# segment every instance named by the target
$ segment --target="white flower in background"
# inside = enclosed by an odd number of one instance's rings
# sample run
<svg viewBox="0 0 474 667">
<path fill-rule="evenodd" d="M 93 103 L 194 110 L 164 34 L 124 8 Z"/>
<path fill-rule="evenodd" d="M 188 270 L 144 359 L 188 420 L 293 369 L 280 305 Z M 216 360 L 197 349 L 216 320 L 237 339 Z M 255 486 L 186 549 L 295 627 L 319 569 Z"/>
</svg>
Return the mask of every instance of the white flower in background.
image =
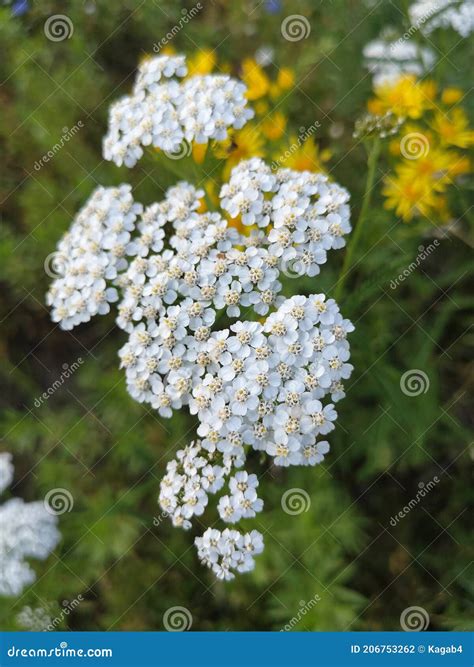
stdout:
<svg viewBox="0 0 474 667">
<path fill-rule="evenodd" d="M 57 529 L 57 517 L 47 512 L 42 501 L 27 503 L 17 497 L 3 503 L 0 507 L 0 595 L 11 596 L 18 596 L 25 587 L 35 581 L 35 574 L 25 559 L 33 558 L 42 560 L 48 557 L 59 541 L 60 535 Z M 13 467 L 11 461 L 11 455 L 7 453 L 0 453 L 0 492 L 4 491 L 11 483 L 13 476 Z"/>
<path fill-rule="evenodd" d="M 12 462 L 12 458 L 11 454 L 7 453 L 0 453 L 0 493 L 3 493 L 4 490 L 10 486 L 13 479 L 14 471 L 14 467 Z"/>
<path fill-rule="evenodd" d="M 267 455 L 275 466 L 318 465 L 330 448 L 325 436 L 333 430 L 337 414 L 333 405 L 344 396 L 343 383 L 352 373 L 347 335 L 354 327 L 343 318 L 335 301 L 319 294 L 282 297 L 283 277 L 317 276 L 329 250 L 342 248 L 350 228 L 349 192 L 324 175 L 283 169 L 274 171 L 257 157 L 236 166 L 220 193 L 221 208 L 232 218 L 239 216 L 244 225 L 253 227 L 249 235 L 238 232 L 220 212 L 198 213 L 204 192 L 183 181 L 168 190 L 163 201 L 145 207 L 133 201 L 129 186 L 97 189 L 57 248 L 67 258 L 47 297 L 55 320 L 68 329 L 108 311 L 110 302 L 118 301 L 117 324 L 129 337 L 119 353 L 129 393 L 136 401 L 150 404 L 164 418 L 187 405 L 198 421 L 197 439 L 175 454 L 160 485 L 159 503 L 174 525 L 186 529 L 203 522 L 210 495 L 220 494 L 216 504 L 220 520 L 233 524 L 253 517 L 263 509 L 263 500 L 257 495 L 258 477 L 242 469 L 252 449 Z M 113 107 L 105 147 L 106 157 L 132 166 L 146 144 L 175 152 L 183 139 L 200 143 L 224 137 L 228 127 L 241 127 L 250 116 L 245 104 L 243 85 L 227 77 L 194 77 L 181 82 L 169 78 L 186 73 L 183 57 L 162 57 L 146 61 L 140 68 L 133 94 Z M 254 568 L 254 556 L 263 550 L 262 536 L 257 532 L 207 529 L 195 542 L 200 559 L 222 580 Z"/>
<path fill-rule="evenodd" d="M 183 142 L 205 144 L 211 139 L 218 140 L 226 139 L 228 128 L 241 129 L 252 116 L 254 111 L 246 107 L 247 102 L 245 97 L 246 87 L 243 83 L 226 75 L 211 74 L 204 76 L 197 75 L 181 81 L 187 72 L 184 56 L 158 56 L 147 60 L 140 65 L 132 95 L 123 97 L 110 108 L 109 119 L 109 130 L 103 142 L 103 154 L 105 159 L 113 161 L 119 166 L 133 167 L 142 155 L 144 147 L 153 146 L 169 153 L 181 154 Z"/>
<path fill-rule="evenodd" d="M 33 608 L 29 606 L 24 606 L 16 616 L 16 620 L 19 625 L 29 631 L 38 632 L 47 630 L 52 623 L 52 619 L 47 609 L 41 607 Z"/>
<path fill-rule="evenodd" d="M 432 49 L 425 47 L 421 47 L 414 41 L 401 37 L 397 39 L 393 30 L 387 28 L 378 38 L 368 43 L 363 50 L 365 64 L 373 76 L 373 81 L 376 86 L 387 83 L 392 83 L 404 74 L 412 74 L 420 76 L 427 72 L 433 65 L 435 61 L 435 55 Z"/>
<path fill-rule="evenodd" d="M 409 17 L 412 24 L 418 26 L 424 33 L 429 34 L 438 28 L 451 28 L 457 32 L 460 36 L 466 38 L 474 31 L 474 4 L 473 0 L 418 0 L 409 7 Z"/>
<path fill-rule="evenodd" d="M 270 46 L 263 46 L 256 50 L 255 57 L 255 61 L 264 68 L 272 63 L 275 55 L 274 49 Z"/>
</svg>

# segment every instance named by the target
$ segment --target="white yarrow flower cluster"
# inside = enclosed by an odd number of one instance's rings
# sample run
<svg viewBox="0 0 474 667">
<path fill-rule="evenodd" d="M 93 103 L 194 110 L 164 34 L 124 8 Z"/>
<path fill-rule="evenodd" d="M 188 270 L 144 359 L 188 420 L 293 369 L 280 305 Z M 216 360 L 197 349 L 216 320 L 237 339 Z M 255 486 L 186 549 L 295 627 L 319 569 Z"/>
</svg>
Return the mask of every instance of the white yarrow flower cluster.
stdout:
<svg viewBox="0 0 474 667">
<path fill-rule="evenodd" d="M 461 37 L 466 38 L 474 31 L 474 0 L 418 0 L 409 7 L 409 17 L 412 24 L 418 26 L 422 32 L 429 34 L 438 28 L 451 28 L 457 32 Z"/>
<path fill-rule="evenodd" d="M 266 455 L 275 466 L 318 465 L 330 449 L 326 437 L 334 428 L 336 402 L 344 397 L 343 383 L 351 374 L 347 336 L 354 326 L 342 316 L 334 300 L 318 293 L 287 298 L 281 295 L 284 277 L 317 276 L 329 250 L 342 248 L 350 228 L 349 192 L 324 175 L 283 169 L 274 171 L 257 157 L 236 166 L 220 193 L 221 211 L 200 213 L 204 192 L 183 181 L 168 190 L 163 200 L 145 207 L 133 201 L 129 185 L 97 189 L 58 246 L 57 275 L 47 296 L 53 318 L 66 330 L 109 310 L 111 302 L 118 301 L 117 325 L 129 336 L 119 354 L 129 393 L 136 401 L 149 404 L 164 418 L 186 406 L 198 418 L 197 439 L 175 454 L 160 485 L 159 503 L 174 525 L 188 530 L 207 511 L 211 495 L 220 494 L 214 506 L 221 522 L 234 525 L 263 511 L 257 475 L 243 469 L 253 451 Z M 147 145 L 176 153 L 183 141 L 202 143 L 225 138 L 228 127 L 241 128 L 253 114 L 246 106 L 244 85 L 226 76 L 199 76 L 181 80 L 186 74 L 184 56 L 163 57 L 146 60 L 140 67 L 133 93 L 112 106 L 103 155 L 119 164 L 133 166 Z M 264 549 L 260 532 L 209 528 L 195 542 L 200 559 L 220 578 L 227 580 L 254 568 L 254 556 Z M 236 231 L 241 221 L 249 233 Z"/>
<path fill-rule="evenodd" d="M 111 106 L 109 116 L 109 130 L 103 142 L 104 159 L 111 160 L 119 166 L 133 167 L 144 152 L 144 147 L 152 146 L 168 153 L 179 153 L 184 141 L 205 144 L 210 140 L 225 140 L 229 128 L 240 129 L 253 117 L 253 111 L 246 106 L 246 86 L 241 82 L 226 75 L 197 75 L 181 81 L 187 72 L 184 56 L 158 56 L 144 61 L 140 66 L 132 94 L 124 97 Z"/>
<path fill-rule="evenodd" d="M 421 46 L 413 36 L 419 31 L 427 36 L 438 28 L 453 28 L 461 37 L 466 38 L 474 31 L 474 0 L 418 0 L 409 7 L 410 26 L 403 35 L 398 34 L 394 28 L 387 26 L 377 39 L 371 41 L 362 49 L 366 68 L 373 74 L 373 83 L 377 86 L 387 84 L 393 84 L 400 76 L 408 74 L 422 76 L 432 69 L 437 59 L 434 50 L 425 46 Z"/>
<path fill-rule="evenodd" d="M 0 494 L 8 488 L 11 484 L 13 480 L 14 472 L 14 466 L 13 466 L 11 454 L 7 453 L 0 453 Z"/>
<path fill-rule="evenodd" d="M 51 617 L 47 609 L 40 607 L 33 608 L 28 605 L 23 607 L 17 615 L 16 618 L 17 623 L 28 631 L 39 632 L 46 631 L 52 624 L 53 619 Z"/>
<path fill-rule="evenodd" d="M 107 281 L 111 281 L 128 266 L 125 256 L 131 252 L 130 240 L 137 216 L 142 210 L 141 204 L 134 203 L 131 193 L 131 186 L 123 185 L 117 188 L 98 187 L 76 217 L 69 230 L 60 241 L 53 259 L 53 267 L 58 277 L 52 284 L 46 298 L 47 304 L 52 307 L 52 320 L 61 323 L 62 329 L 71 329 L 78 324 L 89 321 L 95 314 L 107 314 L 110 310 L 110 302 L 116 301 L 118 297 L 116 289 L 107 285 Z"/>
<path fill-rule="evenodd" d="M 394 83 L 401 76 L 407 74 L 413 74 L 417 76 L 422 76 L 432 67 L 435 61 L 435 55 L 432 49 L 425 47 L 419 47 L 416 43 L 402 37 L 396 40 L 394 33 L 390 29 L 383 32 L 378 39 L 373 40 L 364 47 L 363 52 L 366 67 L 372 73 L 374 86 Z"/>
<path fill-rule="evenodd" d="M 216 507 L 221 520 L 232 525 L 261 511 L 264 503 L 257 495 L 257 476 L 240 470 L 252 450 L 266 453 L 276 466 L 320 464 L 330 447 L 325 437 L 333 428 L 337 414 L 333 405 L 344 396 L 343 383 L 351 374 L 347 336 L 354 328 L 341 315 L 335 302 L 321 294 L 283 298 L 281 276 L 292 262 L 300 275 L 315 276 L 326 259 L 328 250 L 342 247 L 350 229 L 347 191 L 323 175 L 282 169 L 274 173 L 262 160 L 256 158 L 238 164 L 220 193 L 222 209 L 254 229 L 249 236 L 241 234 L 218 212 L 197 213 L 203 193 L 185 182 L 169 189 L 164 200 L 144 208 L 132 202 L 128 191 L 123 213 L 110 216 L 92 216 L 97 254 L 105 253 L 104 271 L 100 277 L 102 294 L 112 289 L 119 300 L 117 323 L 129 336 L 119 353 L 129 392 L 136 401 L 150 404 L 164 418 L 185 406 L 199 419 L 198 440 L 177 453 L 161 483 L 159 503 L 176 527 L 191 528 L 193 518 L 204 514 L 210 495 L 223 491 Z M 52 284 L 54 318 L 59 319 L 61 305 L 66 328 L 101 310 L 84 299 L 79 312 L 57 302 L 66 280 L 74 284 L 75 263 L 68 263 L 65 274 Z M 223 547 L 212 569 L 226 579 L 230 570 L 244 571 L 249 561 L 240 562 L 239 549 L 229 551 Z M 94 210 L 97 193 L 79 215 L 83 232 L 73 236 L 81 248 L 90 234 L 84 231 L 84 211 Z M 111 226 L 121 242 L 120 265 L 108 239 Z M 265 319 L 261 322 L 239 319 L 250 311 Z M 81 286 L 89 285 L 87 271 L 81 272 Z M 69 256 L 75 258 L 69 235 L 67 239 Z M 223 317 L 232 320 L 225 328 L 220 323 Z M 171 234 L 167 243 L 164 230 L 169 226 Z"/>
<path fill-rule="evenodd" d="M 250 571 L 254 568 L 254 557 L 263 551 L 263 542 L 261 534 L 256 530 L 243 534 L 236 530 L 226 529 L 222 532 L 216 529 L 208 528 L 204 533 L 202 537 L 196 538 L 195 542 L 198 550 L 198 555 L 201 561 L 214 572 L 218 579 L 229 580 L 235 578 L 235 572 L 242 573 Z"/>
<path fill-rule="evenodd" d="M 59 541 L 60 535 L 57 529 L 57 517 L 47 512 L 42 501 L 26 503 L 21 498 L 12 498 L 0 505 L 0 595 L 11 596 L 18 596 L 26 586 L 34 582 L 36 577 L 26 560 L 32 558 L 43 560 L 49 556 Z M 13 467 L 10 454 L 3 452 L 0 456 L 0 494 L 11 484 L 13 477 Z"/>
<path fill-rule="evenodd" d="M 230 457 L 222 457 L 221 465 L 216 465 L 213 460 L 214 456 L 209 452 L 203 449 L 200 442 L 192 442 L 183 450 L 178 451 L 175 459 L 169 462 L 167 466 L 167 473 L 161 482 L 159 501 L 163 510 L 172 517 L 173 525 L 187 529 L 191 527 L 191 517 L 202 515 L 208 503 L 208 494 L 216 492 L 221 489 L 224 483 L 225 476 L 229 474 L 232 464 Z"/>
</svg>

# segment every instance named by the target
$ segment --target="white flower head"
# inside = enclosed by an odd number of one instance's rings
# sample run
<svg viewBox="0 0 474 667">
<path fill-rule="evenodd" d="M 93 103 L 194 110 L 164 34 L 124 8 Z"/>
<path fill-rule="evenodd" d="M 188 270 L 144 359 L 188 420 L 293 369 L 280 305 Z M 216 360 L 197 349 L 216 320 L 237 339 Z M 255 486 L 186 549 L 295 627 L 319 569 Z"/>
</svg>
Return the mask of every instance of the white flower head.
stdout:
<svg viewBox="0 0 474 667">
<path fill-rule="evenodd" d="M 187 406 L 198 422 L 197 439 L 175 454 L 160 484 L 159 505 L 175 526 L 186 530 L 203 524 L 208 507 L 216 506 L 221 522 L 236 525 L 263 510 L 263 499 L 258 496 L 258 475 L 245 471 L 249 451 L 256 450 L 277 466 L 319 465 L 330 448 L 324 437 L 333 430 L 337 414 L 333 405 L 344 396 L 343 385 L 352 372 L 347 335 L 354 327 L 343 318 L 335 301 L 319 293 L 284 298 L 280 293 L 293 265 L 299 275 L 317 276 L 330 250 L 342 248 L 351 229 L 348 191 L 321 174 L 283 169 L 274 172 L 258 157 L 235 166 L 219 195 L 223 212 L 255 230 L 249 235 L 239 233 L 220 212 L 198 212 L 204 192 L 183 181 L 168 189 L 163 200 L 145 207 L 133 201 L 129 186 L 97 189 L 57 248 L 67 256 L 61 275 L 53 282 L 48 297 L 54 319 L 67 329 L 109 310 L 111 301 L 118 300 L 117 324 L 128 336 L 119 354 L 129 393 L 138 402 L 148 404 L 164 419 Z M 174 152 L 183 139 L 200 143 L 225 137 L 226 128 L 242 126 L 249 114 L 246 110 L 243 85 L 228 77 L 212 76 L 179 80 L 186 74 L 184 58 L 171 56 L 147 60 L 140 68 L 133 94 L 113 106 L 104 150 L 107 158 L 132 166 L 147 144 Z M 254 556 L 263 550 L 262 536 L 256 530 L 246 534 L 234 528 L 208 529 L 195 542 L 200 560 L 224 581 L 254 568 Z M 210 502 L 213 494 L 220 494 L 217 502 Z"/>
<path fill-rule="evenodd" d="M 457 32 L 461 37 L 466 38 L 471 34 L 474 29 L 474 3 L 470 0 L 418 0 L 409 6 L 409 15 L 411 23 L 417 26 L 424 33 L 429 34 L 438 28 L 446 29 L 451 28 Z"/>
<path fill-rule="evenodd" d="M 24 588 L 35 581 L 36 575 L 25 559 L 33 558 L 42 560 L 46 559 L 56 546 L 59 541 L 60 537 L 57 527 L 57 517 L 47 511 L 42 501 L 26 503 L 21 498 L 12 498 L 0 505 L 0 595 L 9 596 L 18 596 Z M 5 490 L 11 483 L 13 476 L 13 468 L 10 454 L 2 453 L 0 457 L 0 492 Z"/>
<path fill-rule="evenodd" d="M 417 76 L 422 76 L 435 64 L 435 54 L 433 50 L 427 47 L 421 47 L 408 36 L 400 36 L 390 28 L 386 28 L 377 39 L 371 41 L 363 48 L 363 54 L 366 67 L 373 74 L 373 82 L 375 86 L 394 82 L 401 76 L 405 74 L 413 74 Z"/>
<path fill-rule="evenodd" d="M 184 56 L 158 56 L 146 60 L 140 65 L 132 95 L 123 97 L 111 107 L 109 115 L 109 130 L 103 142 L 103 154 L 105 159 L 113 161 L 119 166 L 133 167 L 143 154 L 143 147 L 152 146 L 168 153 L 188 154 L 189 143 L 207 144 L 209 140 L 225 140 L 229 128 L 240 129 L 253 115 L 253 111 L 246 106 L 247 101 L 245 97 L 246 87 L 243 83 L 226 75 L 209 74 L 204 76 L 198 75 L 182 80 L 187 72 Z"/>
</svg>

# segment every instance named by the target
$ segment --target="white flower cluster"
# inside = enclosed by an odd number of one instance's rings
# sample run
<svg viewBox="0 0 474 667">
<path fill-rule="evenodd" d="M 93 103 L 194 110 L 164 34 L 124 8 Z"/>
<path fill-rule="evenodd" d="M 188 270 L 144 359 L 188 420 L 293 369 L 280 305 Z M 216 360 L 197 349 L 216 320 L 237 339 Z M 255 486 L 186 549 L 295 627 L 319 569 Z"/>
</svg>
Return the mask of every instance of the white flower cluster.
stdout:
<svg viewBox="0 0 474 667">
<path fill-rule="evenodd" d="M 133 167 L 143 154 L 143 147 L 152 146 L 170 153 L 178 153 L 184 141 L 205 144 L 211 139 L 225 140 L 229 128 L 241 129 L 252 116 L 254 111 L 246 107 L 246 86 L 241 82 L 226 75 L 193 76 L 183 81 L 179 81 L 187 72 L 184 56 L 158 56 L 144 61 L 140 66 L 132 94 L 123 98 L 111 106 L 109 116 L 109 130 L 103 142 L 103 154 L 105 159 L 113 161 L 119 166 Z"/>
<path fill-rule="evenodd" d="M 33 608 L 27 605 L 23 607 L 17 615 L 16 620 L 19 625 L 29 631 L 38 632 L 46 631 L 51 624 L 53 620 L 46 609 L 42 607 Z"/>
<path fill-rule="evenodd" d="M 222 532 L 216 529 L 208 528 L 203 535 L 195 540 L 200 560 L 211 569 L 219 579 L 230 580 L 235 577 L 234 571 L 241 573 L 251 571 L 254 567 L 254 561 L 253 556 L 263 552 L 263 541 L 262 536 L 258 531 L 254 530 L 249 533 L 243 534 L 236 530 L 226 529 Z"/>
<path fill-rule="evenodd" d="M 418 0 L 409 7 L 409 17 L 412 24 L 418 26 L 420 30 L 428 34 L 439 28 L 451 28 L 464 38 L 468 37 L 474 30 L 474 4 L 473 0 Z"/>
<path fill-rule="evenodd" d="M 115 288 L 107 286 L 107 282 L 116 278 L 119 272 L 127 268 L 128 264 L 125 258 L 131 251 L 130 240 L 137 216 L 142 210 L 141 205 L 133 202 L 130 185 L 123 185 L 118 188 L 97 188 L 76 217 L 68 232 L 64 236 L 59 243 L 53 257 L 53 267 L 57 278 L 52 284 L 46 298 L 47 304 L 52 307 L 52 320 L 61 323 L 62 329 L 71 329 L 80 323 L 89 321 L 95 314 L 107 314 L 110 309 L 109 303 L 117 300 L 118 296 Z"/>
<path fill-rule="evenodd" d="M 14 468 L 11 455 L 8 453 L 0 453 L 0 494 L 12 484 L 14 473 Z"/>
<path fill-rule="evenodd" d="M 474 0 L 418 0 L 409 7 L 409 17 L 411 25 L 403 35 L 399 35 L 393 27 L 386 27 L 377 39 L 370 42 L 364 47 L 363 52 L 366 67 L 373 75 L 374 85 L 392 84 L 401 76 L 405 74 L 424 75 L 432 68 L 436 61 L 436 53 L 428 47 L 419 45 L 413 36 L 418 31 L 428 35 L 438 28 L 453 28 L 461 37 L 466 38 L 474 31 Z"/>
<path fill-rule="evenodd" d="M 58 248 L 70 258 L 48 293 L 54 316 L 66 329 L 108 310 L 108 301 L 119 299 L 117 324 L 128 333 L 128 340 L 119 353 L 129 392 L 136 401 L 150 403 L 164 418 L 186 405 L 199 418 L 198 439 L 171 460 L 161 484 L 159 502 L 176 527 L 190 528 L 192 518 L 203 514 L 211 495 L 226 488 L 216 507 L 221 520 L 230 524 L 254 516 L 264 506 L 257 494 L 257 476 L 236 470 L 246 463 L 248 449 L 266 453 L 276 465 L 317 465 L 330 448 L 324 436 L 334 428 L 334 403 L 344 396 L 343 383 L 350 375 L 348 334 L 354 327 L 342 317 L 335 301 L 320 295 L 281 297 L 281 274 L 316 276 L 330 249 L 344 246 L 344 235 L 350 231 L 347 191 L 323 175 L 282 169 L 275 172 L 256 157 L 237 166 L 220 193 L 222 209 L 252 228 L 249 235 L 239 233 L 220 213 L 198 213 L 203 192 L 184 182 L 168 190 L 164 200 L 144 208 L 133 202 L 128 186 L 96 191 Z M 253 561 L 250 555 L 258 534 L 244 535 L 224 530 L 212 551 L 203 536 L 196 543 L 204 561 L 222 578 L 229 578 L 231 570 L 245 571 Z M 263 321 L 247 320 L 252 312 Z"/>
<path fill-rule="evenodd" d="M 172 517 L 173 525 L 187 529 L 191 527 L 190 517 L 202 515 L 208 503 L 208 494 L 217 492 L 223 486 L 225 477 L 230 471 L 232 463 L 230 457 L 220 465 L 216 465 L 213 460 L 214 455 L 202 448 L 200 441 L 192 442 L 183 450 L 178 451 L 175 459 L 167 463 L 167 473 L 160 483 L 160 492 L 159 501 L 163 510 Z"/>
<path fill-rule="evenodd" d="M 178 451 L 175 459 L 167 464 L 167 473 L 160 483 L 159 503 L 164 512 L 170 515 L 174 526 L 189 529 L 192 525 L 190 519 L 194 516 L 201 516 L 208 504 L 209 494 L 214 494 L 222 488 L 233 467 L 243 464 L 244 458 L 237 460 L 233 454 L 216 447 L 203 447 L 202 441 L 191 442 L 184 450 Z M 253 518 L 263 507 L 263 501 L 257 497 L 258 481 L 256 475 L 239 470 L 229 481 L 228 487 L 230 495 L 221 496 L 218 507 L 220 518 L 227 523 L 235 523 L 242 518 Z"/>
<path fill-rule="evenodd" d="M 391 30 L 387 29 L 376 39 L 368 43 L 363 50 L 363 54 L 366 66 L 373 75 L 373 82 L 376 86 L 396 81 L 402 74 L 413 74 L 420 76 L 427 72 L 433 65 L 435 61 L 435 55 L 431 48 L 419 47 L 416 43 L 402 37 L 397 39 Z"/>
<path fill-rule="evenodd" d="M 263 501 L 257 495 L 258 480 L 255 474 L 249 474 L 245 471 L 238 471 L 229 481 L 229 490 L 231 495 L 222 496 L 218 505 L 218 511 L 222 520 L 229 523 L 235 523 L 243 518 L 252 518 L 263 509 Z"/>
<path fill-rule="evenodd" d="M 347 335 L 354 326 L 340 314 L 337 304 L 323 294 L 283 298 L 281 276 L 317 276 L 329 250 L 342 248 L 350 228 L 349 193 L 324 175 L 283 169 L 274 171 L 259 158 L 239 163 L 220 192 L 221 207 L 228 217 L 218 212 L 200 212 L 204 192 L 184 182 L 169 189 L 163 201 L 144 207 L 132 199 L 131 187 L 97 188 L 53 253 L 54 281 L 46 297 L 54 320 L 68 330 L 98 314 L 108 313 L 112 302 L 119 301 L 117 323 L 129 336 L 119 353 L 129 392 L 138 402 L 147 402 L 165 418 L 185 406 L 198 418 L 197 440 L 177 453 L 160 485 L 159 503 L 174 525 L 189 530 L 193 518 L 203 516 L 211 495 L 224 490 L 216 505 L 221 521 L 232 524 L 255 517 L 263 508 L 257 476 L 242 469 L 251 450 L 266 454 L 275 466 L 317 465 L 330 449 L 324 436 L 334 429 L 334 403 L 344 396 L 343 383 L 352 373 Z M 227 76 L 195 76 L 188 79 L 184 56 L 159 56 L 141 64 L 132 94 L 112 105 L 103 157 L 131 168 L 143 154 L 143 147 L 152 146 L 168 153 L 179 153 L 183 143 L 225 139 L 229 128 L 240 129 L 254 114 L 246 107 L 245 85 Z M 261 533 L 209 528 L 194 541 L 200 560 L 225 581 L 254 568 L 254 557 L 264 549 Z M 34 511 L 43 542 L 39 544 L 36 532 L 28 543 L 21 529 L 28 516 L 9 517 L 22 546 L 14 565 L 25 568 L 22 556 L 45 557 L 59 540 L 54 516 L 44 516 L 44 507 L 33 503 L 26 507 Z M 12 473 L 5 463 L 0 479 L 9 482 Z M 22 501 L 10 501 L 10 508 L 19 514 Z M 22 582 L 31 581 L 32 572 L 22 569 Z M 237 231 L 240 222 L 249 228 L 247 234 Z M 4 532 L 13 544 L 13 533 Z"/>
<path fill-rule="evenodd" d="M 53 550 L 59 541 L 60 535 L 57 529 L 57 517 L 47 512 L 42 501 L 27 503 L 18 498 L 13 498 L 0 505 L 0 595 L 11 596 L 19 595 L 25 587 L 35 581 L 35 574 L 24 559 L 28 558 L 45 559 Z M 0 456 L 0 494 L 10 485 L 13 478 L 13 467 L 10 454 L 3 452 Z"/>
<path fill-rule="evenodd" d="M 345 244 L 344 236 L 352 230 L 349 221 L 349 192 L 335 183 L 331 183 L 326 175 L 283 169 L 273 172 L 259 157 L 242 162 L 232 171 L 229 183 L 223 186 L 220 194 L 222 207 L 233 218 L 240 215 L 243 225 L 256 225 L 260 228 L 271 228 L 270 233 L 252 239 L 253 244 L 257 242 L 267 247 L 270 259 L 284 273 L 293 265 L 293 271 L 301 275 L 316 276 L 319 272 L 319 265 L 325 263 L 327 250 L 342 248 Z"/>
</svg>

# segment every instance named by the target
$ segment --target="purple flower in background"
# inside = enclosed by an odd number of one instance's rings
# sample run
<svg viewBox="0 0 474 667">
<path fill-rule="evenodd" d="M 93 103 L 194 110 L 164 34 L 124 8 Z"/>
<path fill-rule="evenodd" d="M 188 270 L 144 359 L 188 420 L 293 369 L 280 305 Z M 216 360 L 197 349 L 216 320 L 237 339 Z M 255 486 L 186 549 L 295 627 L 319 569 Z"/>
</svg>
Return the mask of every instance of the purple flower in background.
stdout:
<svg viewBox="0 0 474 667">
<path fill-rule="evenodd" d="M 13 3 L 12 8 L 12 15 L 15 16 L 20 16 L 26 13 L 30 8 L 28 0 L 17 0 Z"/>
<path fill-rule="evenodd" d="M 266 0 L 265 4 L 265 8 L 267 12 L 271 14 L 275 14 L 280 12 L 282 7 L 281 0 Z"/>
</svg>

